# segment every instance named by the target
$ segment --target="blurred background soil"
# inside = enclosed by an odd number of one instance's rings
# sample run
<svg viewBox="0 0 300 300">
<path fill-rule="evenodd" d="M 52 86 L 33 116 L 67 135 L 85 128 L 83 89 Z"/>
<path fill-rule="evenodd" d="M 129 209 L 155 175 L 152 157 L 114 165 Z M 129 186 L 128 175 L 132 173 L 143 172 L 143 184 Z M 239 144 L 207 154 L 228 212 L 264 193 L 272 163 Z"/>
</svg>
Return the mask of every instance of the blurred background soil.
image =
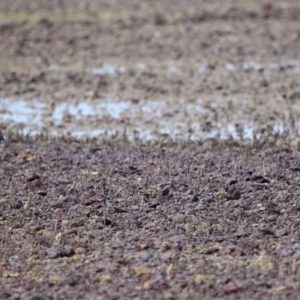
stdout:
<svg viewBox="0 0 300 300">
<path fill-rule="evenodd" d="M 182 136 L 197 139 L 219 136 L 252 139 L 265 134 L 282 134 L 288 131 L 296 140 L 299 127 L 298 120 L 300 112 L 297 103 L 300 97 L 299 79 L 300 63 L 300 4 L 296 1 L 89 1 L 4 1 L 0 3 L 0 100 L 3 128 L 15 130 L 21 127 L 33 132 L 52 131 L 91 133 L 108 132 L 121 133 L 126 126 L 127 133 L 149 139 L 164 134 L 173 138 Z M 23 106 L 41 115 L 37 121 L 31 116 L 21 122 L 11 117 L 14 113 L 5 103 L 11 98 L 27 102 Z M 107 108 L 99 109 L 103 103 L 116 103 L 118 113 L 115 117 Z M 58 110 L 62 116 L 58 122 L 54 119 Z M 87 113 L 81 103 L 91 106 Z M 154 108 L 146 110 L 142 107 L 148 104 Z M 132 113 L 136 104 L 138 113 Z M 41 112 L 36 112 L 42 102 Z M 72 110 L 69 103 L 76 107 Z M 119 102 L 125 102 L 125 108 Z M 191 110 L 185 110 L 190 104 Z"/>
</svg>

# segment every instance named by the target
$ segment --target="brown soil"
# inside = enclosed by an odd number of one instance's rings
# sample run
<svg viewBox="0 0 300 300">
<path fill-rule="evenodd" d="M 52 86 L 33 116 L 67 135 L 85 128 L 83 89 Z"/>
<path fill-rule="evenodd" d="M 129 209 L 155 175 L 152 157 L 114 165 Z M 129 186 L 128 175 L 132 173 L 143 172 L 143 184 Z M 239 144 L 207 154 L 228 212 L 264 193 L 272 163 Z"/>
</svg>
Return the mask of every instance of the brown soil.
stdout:
<svg viewBox="0 0 300 300">
<path fill-rule="evenodd" d="M 299 137 L 300 7 L 298 1 L 198 1 L 194 0 L 116 1 L 61 1 L 1 0 L 0 8 L 0 98 L 23 99 L 29 103 L 43 103 L 48 110 L 41 136 L 25 136 L 15 132 L 24 123 L 0 120 L 6 143 L 0 147 L 0 299 L 264 299 L 297 299 L 299 292 L 300 265 L 299 214 Z M 96 106 L 108 100 L 112 102 L 127 101 L 137 106 L 144 101 L 166 101 L 168 110 L 159 117 L 151 110 L 146 117 L 128 111 L 119 118 L 87 116 L 81 119 L 65 114 L 62 124 L 56 125 L 51 119 L 52 113 L 61 102 L 78 103 L 85 101 Z M 240 134 L 240 140 L 214 138 L 192 142 L 182 136 L 175 142 L 166 134 L 150 141 L 128 140 L 141 124 L 160 124 L 159 121 L 184 122 L 188 134 L 192 133 L 191 123 L 199 122 L 202 131 L 209 132 L 232 123 Z M 117 129 L 118 135 L 75 140 L 71 135 L 55 138 L 51 135 L 55 130 L 100 129 Z M 257 134 L 251 141 L 243 137 L 243 128 L 251 124 Z M 117 68 L 103 74 L 93 74 L 93 68 L 102 69 L 107 63 Z M 187 111 L 187 105 L 198 103 L 199 98 L 203 109 L 202 113 Z M 280 122 L 283 131 L 273 131 Z M 0 117 L 7 112 L 1 107 Z"/>
<path fill-rule="evenodd" d="M 2 299 L 220 299 L 296 299 L 299 289 L 299 188 L 299 158 L 286 147 L 274 147 L 257 144 L 250 147 L 227 142 L 220 144 L 171 144 L 133 145 L 123 141 L 106 142 L 65 140 L 11 138 L 9 145 L 2 149 L 1 156 L 1 282 Z"/>
<path fill-rule="evenodd" d="M 293 137 L 298 136 L 299 124 L 294 122 L 300 118 L 300 111 L 297 104 L 300 98 L 299 80 L 300 64 L 299 58 L 300 48 L 300 7 L 298 1 L 241 1 L 237 3 L 230 1 L 171 1 L 113 1 L 92 1 L 87 3 L 80 1 L 13 1 L 1 1 L 0 28 L 0 97 L 13 97 L 46 102 L 50 114 L 61 101 L 89 101 L 94 104 L 108 100 L 113 101 L 166 100 L 177 107 L 182 99 L 187 103 L 193 103 L 200 98 L 206 111 L 201 117 L 202 127 L 217 128 L 217 123 L 225 124 L 229 122 L 243 127 L 244 120 L 259 132 L 270 131 L 280 123 L 284 130 L 288 128 Z M 114 121 L 101 120 L 95 124 L 90 119 L 87 127 L 94 129 L 99 127 L 99 122 L 122 131 L 125 123 L 132 133 L 138 125 L 138 120 L 122 118 Z M 92 68 L 100 68 L 106 63 L 115 64 L 117 71 L 113 74 L 92 74 Z M 51 130 L 68 128 L 68 123 L 62 124 L 58 127 L 50 122 L 45 122 L 44 127 Z M 83 129 L 82 123 L 72 120 L 73 125 Z M 12 128 L 11 122 L 3 122 L 5 127 Z M 200 120 L 189 116 L 191 122 Z M 119 72 L 118 68 L 125 68 L 126 72 Z M 218 110 L 210 103 L 217 103 Z M 137 68 L 140 63 L 146 68 Z M 186 118 L 181 117 L 184 123 Z"/>
</svg>

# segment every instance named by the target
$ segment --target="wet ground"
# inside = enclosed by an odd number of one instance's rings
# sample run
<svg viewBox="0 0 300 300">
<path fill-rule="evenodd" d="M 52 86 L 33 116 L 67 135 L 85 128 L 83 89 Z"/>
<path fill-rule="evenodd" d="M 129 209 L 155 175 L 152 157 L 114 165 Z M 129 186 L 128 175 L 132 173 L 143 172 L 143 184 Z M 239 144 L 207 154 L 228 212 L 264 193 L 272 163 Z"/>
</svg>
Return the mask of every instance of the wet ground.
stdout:
<svg viewBox="0 0 300 300">
<path fill-rule="evenodd" d="M 262 299 L 296 299 L 299 292 L 299 262 L 298 213 L 300 102 L 300 6 L 298 1 L 169 1 L 70 1 L 4 1 L 0 2 L 0 126 L 6 141 L 0 148 L 0 271 L 3 299 Z"/>
<path fill-rule="evenodd" d="M 84 6 L 51 4 L 46 1 L 42 4 L 11 5 L 4 0 L 0 17 L 0 57 L 2 62 L 0 68 L 0 115 L 3 128 L 34 134 L 46 131 L 56 135 L 69 133 L 75 136 L 90 136 L 122 134 L 125 128 L 129 138 L 154 139 L 166 134 L 173 139 L 188 138 L 195 140 L 214 137 L 255 138 L 265 134 L 289 132 L 296 140 L 299 130 L 299 102 L 300 42 L 299 5 L 294 1 L 239 4 L 218 1 L 207 3 L 189 1 L 183 6 L 180 2 L 170 7 L 168 0 L 162 4 L 130 1 L 125 5 L 117 2 L 113 5 L 103 1 Z"/>
</svg>

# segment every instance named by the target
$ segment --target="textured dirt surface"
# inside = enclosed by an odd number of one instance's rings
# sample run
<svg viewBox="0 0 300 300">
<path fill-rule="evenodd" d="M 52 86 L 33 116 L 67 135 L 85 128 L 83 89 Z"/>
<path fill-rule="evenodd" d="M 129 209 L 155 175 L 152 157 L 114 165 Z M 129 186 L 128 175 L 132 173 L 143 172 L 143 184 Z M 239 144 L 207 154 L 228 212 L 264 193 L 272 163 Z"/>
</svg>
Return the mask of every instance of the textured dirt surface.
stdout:
<svg viewBox="0 0 300 300">
<path fill-rule="evenodd" d="M 171 144 L 133 145 L 123 141 L 97 143 L 93 141 L 25 139 L 10 137 L 10 144 L 1 149 L 1 212 L 0 219 L 1 229 L 0 266 L 2 299 L 222 299 L 296 299 L 299 291 L 299 223 L 299 157 L 285 146 L 273 147 L 264 143 L 248 146 L 235 143 L 209 144 Z"/>
<path fill-rule="evenodd" d="M 218 131 L 230 124 L 236 132 L 250 129 L 258 133 L 289 131 L 295 138 L 299 130 L 298 120 L 300 115 L 299 107 L 300 37 L 300 7 L 298 1 L 238 1 L 184 1 L 132 1 L 94 1 L 87 3 L 80 1 L 15 1 L 1 1 L 0 30 L 0 98 L 24 99 L 34 107 L 39 103 L 45 103 L 47 110 L 46 114 L 51 116 L 60 103 L 65 102 L 76 104 L 86 102 L 93 106 L 108 101 L 112 102 L 127 101 L 134 103 L 141 101 L 165 101 L 170 109 L 159 118 L 170 123 L 178 116 L 183 125 L 199 132 Z M 141 118 L 122 115 L 118 118 L 84 116 L 84 120 L 78 120 L 66 110 L 64 122 L 57 124 L 46 119 L 43 124 L 24 124 L 37 131 L 82 130 L 89 131 L 99 129 L 123 131 L 125 126 L 132 135 L 141 126 L 139 122 Z M 196 117 L 185 112 L 184 106 L 200 102 L 203 111 Z M 15 130 L 21 122 L 3 121 L 3 126 Z M 147 122 L 156 124 L 155 108 L 148 116 Z M 200 129 L 192 127 L 191 123 L 201 124 Z M 1 104 L 1 115 L 7 110 Z M 180 129 L 180 135 L 187 133 Z M 163 125 L 157 124 L 158 129 Z"/>
<path fill-rule="evenodd" d="M 300 291 L 299 188 L 300 179 L 299 142 L 300 5 L 298 1 L 157 1 L 129 1 L 71 0 L 61 1 L 1 0 L 0 8 L 0 127 L 6 141 L 0 148 L 0 299 L 238 299 L 297 299 Z M 89 133 L 95 138 L 74 139 L 72 133 Z"/>
</svg>

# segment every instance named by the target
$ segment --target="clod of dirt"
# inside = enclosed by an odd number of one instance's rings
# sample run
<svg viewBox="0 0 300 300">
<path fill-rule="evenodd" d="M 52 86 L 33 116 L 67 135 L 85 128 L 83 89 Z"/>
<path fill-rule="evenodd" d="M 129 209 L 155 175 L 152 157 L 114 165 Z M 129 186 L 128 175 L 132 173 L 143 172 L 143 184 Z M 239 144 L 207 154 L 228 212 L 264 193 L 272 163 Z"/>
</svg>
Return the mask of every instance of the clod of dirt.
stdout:
<svg viewBox="0 0 300 300">
<path fill-rule="evenodd" d="M 30 173 L 26 175 L 26 181 L 29 182 L 30 182 L 40 179 L 40 176 L 35 173 Z"/>
<path fill-rule="evenodd" d="M 49 258 L 54 259 L 60 257 L 67 257 L 71 256 L 76 253 L 75 252 L 73 248 L 74 247 L 68 246 L 58 246 L 51 248 L 47 250 L 47 254 Z"/>
</svg>

